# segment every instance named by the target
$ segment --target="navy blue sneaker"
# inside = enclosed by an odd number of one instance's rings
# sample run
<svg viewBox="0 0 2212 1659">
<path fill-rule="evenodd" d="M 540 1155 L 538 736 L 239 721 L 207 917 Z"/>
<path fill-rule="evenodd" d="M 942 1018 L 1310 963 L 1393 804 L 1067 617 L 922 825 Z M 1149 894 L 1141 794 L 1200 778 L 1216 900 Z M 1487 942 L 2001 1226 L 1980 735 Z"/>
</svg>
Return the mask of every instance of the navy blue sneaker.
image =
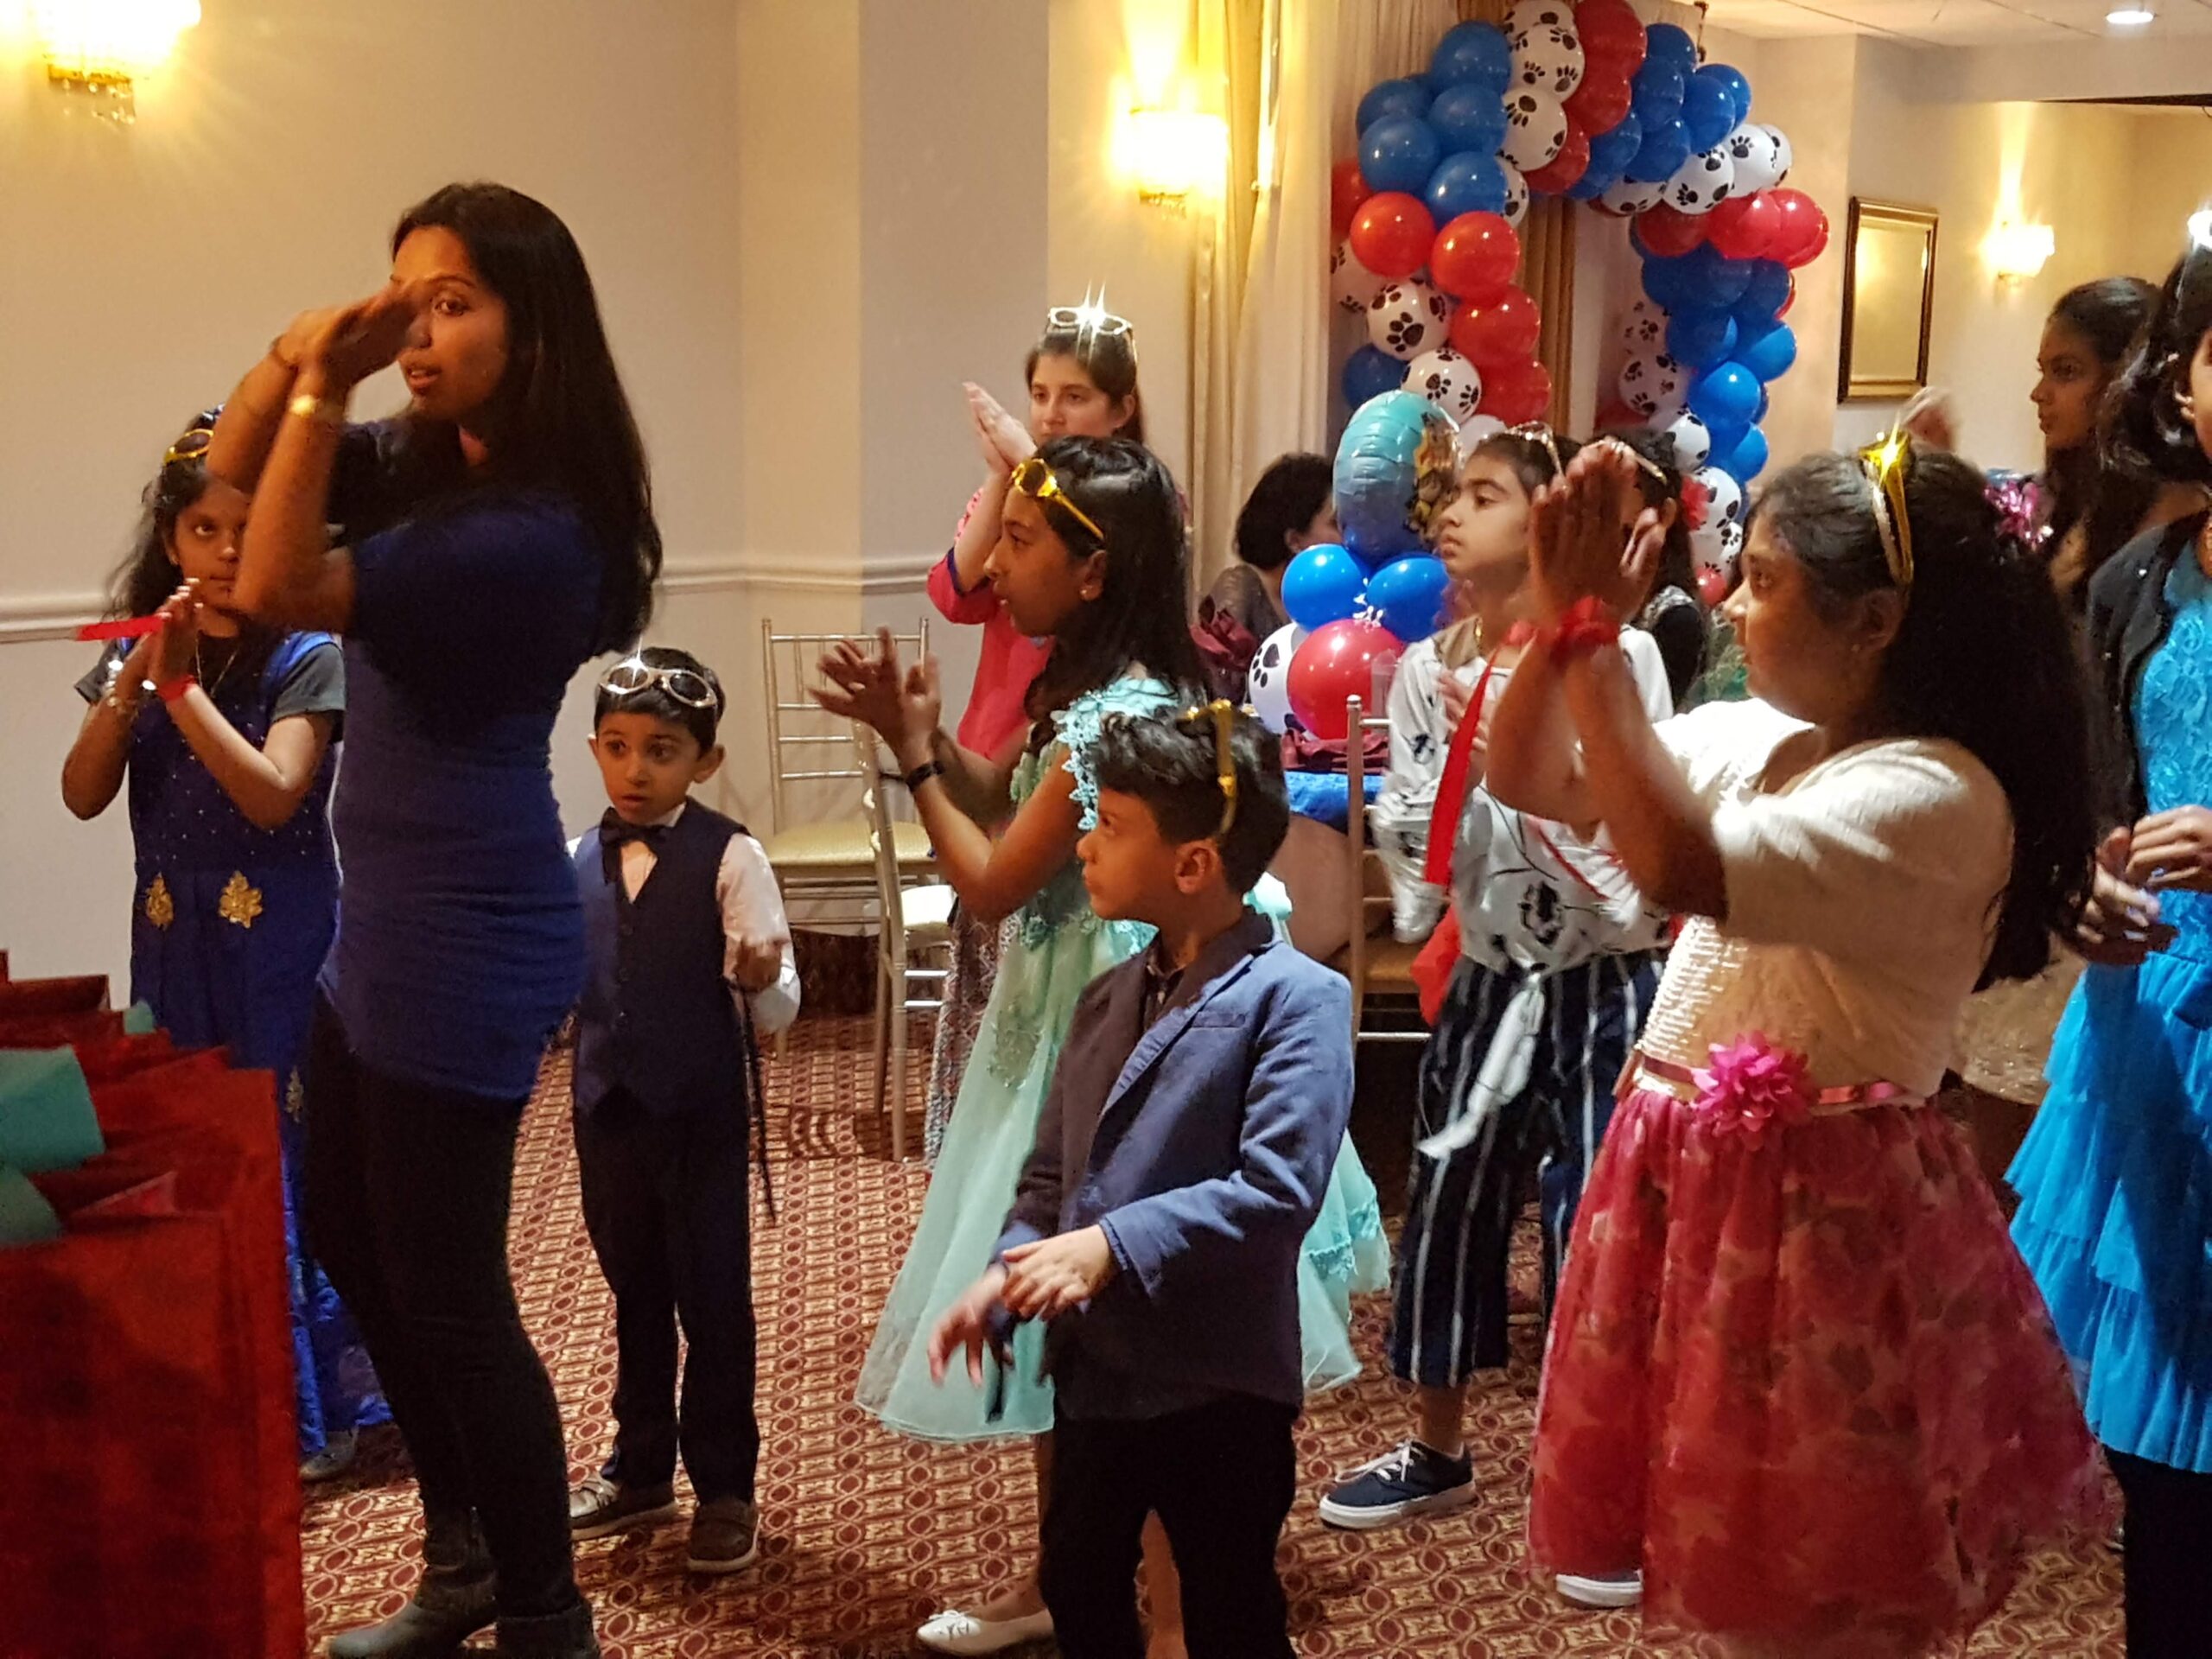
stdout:
<svg viewBox="0 0 2212 1659">
<path fill-rule="evenodd" d="M 1319 1506 L 1319 1517 L 1326 1524 L 1344 1529 L 1366 1530 L 1387 1527 L 1409 1519 L 1461 1508 L 1471 1503 L 1477 1497 L 1471 1456 L 1447 1457 L 1417 1440 L 1408 1440 L 1382 1456 L 1353 1471 L 1346 1480 L 1322 1499 Z"/>
</svg>

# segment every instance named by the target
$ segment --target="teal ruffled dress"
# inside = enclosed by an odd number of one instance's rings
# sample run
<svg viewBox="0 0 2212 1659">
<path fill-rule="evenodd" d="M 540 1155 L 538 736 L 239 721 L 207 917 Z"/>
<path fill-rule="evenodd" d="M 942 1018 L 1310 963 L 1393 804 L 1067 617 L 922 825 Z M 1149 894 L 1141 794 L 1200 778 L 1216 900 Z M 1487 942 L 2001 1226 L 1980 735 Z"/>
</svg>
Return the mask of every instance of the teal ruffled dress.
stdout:
<svg viewBox="0 0 2212 1659">
<path fill-rule="evenodd" d="M 1046 1432 L 1053 1426 L 1052 1385 L 1040 1375 L 1044 1329 L 1033 1320 L 1017 1327 L 1001 1414 L 987 1421 L 988 1394 L 956 1369 L 940 1386 L 928 1376 L 927 1338 L 944 1313 L 983 1270 L 1006 1220 L 1078 996 L 1096 976 L 1143 950 L 1154 933 L 1148 925 L 1103 921 L 1091 912 L 1077 866 L 1072 861 L 1018 912 L 957 1096 L 915 1234 L 879 1322 L 860 1376 L 856 1402 L 893 1430 L 925 1440 L 959 1442 Z M 1375 1187 L 1346 1140 L 1300 1262 L 1300 1289 L 1307 1388 L 1314 1392 L 1349 1382 L 1361 1369 L 1350 1341 L 1350 1296 L 1387 1286 L 1389 1262 Z M 1056 763 L 1070 771 L 1086 829 L 1094 822 L 1098 790 L 1088 762 L 1103 717 L 1118 712 L 1154 717 L 1175 704 L 1166 687 L 1152 680 L 1129 679 L 1084 696 L 1055 717 L 1058 744 L 1023 759 L 1013 784 L 1015 802 L 1024 801 Z M 1289 912 L 1287 893 L 1264 877 L 1250 902 L 1281 925 Z"/>
<path fill-rule="evenodd" d="M 2212 894 L 2171 891 L 2161 895 L 2162 918 L 2177 931 L 2172 944 L 2132 969 L 2090 966 L 2075 991 L 2053 1043 L 2048 1096 L 2007 1177 L 2022 1198 L 2012 1234 L 2047 1302 L 2061 1341 L 2083 1380 L 2089 1427 L 2107 1447 L 2179 1470 L 2212 1473 Z M 2169 639 L 2142 670 L 2134 711 L 2151 811 L 2212 804 L 2212 748 L 2203 739 L 2212 718 L 2212 589 L 2195 557 L 2183 558 L 2168 580 L 2174 620 Z"/>
</svg>

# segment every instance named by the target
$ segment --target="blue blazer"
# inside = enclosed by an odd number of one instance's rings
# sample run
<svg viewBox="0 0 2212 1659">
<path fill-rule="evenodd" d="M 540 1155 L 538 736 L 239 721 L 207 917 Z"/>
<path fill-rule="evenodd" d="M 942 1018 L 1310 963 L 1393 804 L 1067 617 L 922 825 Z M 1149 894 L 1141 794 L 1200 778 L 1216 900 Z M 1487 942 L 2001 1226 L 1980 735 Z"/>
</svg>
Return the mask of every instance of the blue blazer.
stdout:
<svg viewBox="0 0 2212 1659">
<path fill-rule="evenodd" d="M 1298 1406 L 1303 1395 L 1298 1265 L 1344 1136 L 1352 1096 L 1348 983 L 1276 938 L 1267 919 L 1249 913 L 1193 960 L 1149 1030 L 1143 1027 L 1148 952 L 1099 976 L 1081 997 L 996 1255 L 1024 1242 L 1099 1224 L 1110 1242 L 1118 1271 L 1094 1300 L 1052 1321 L 1046 1351 L 1061 1413 L 1077 1418 L 1156 1417 L 1237 1393 Z"/>
</svg>

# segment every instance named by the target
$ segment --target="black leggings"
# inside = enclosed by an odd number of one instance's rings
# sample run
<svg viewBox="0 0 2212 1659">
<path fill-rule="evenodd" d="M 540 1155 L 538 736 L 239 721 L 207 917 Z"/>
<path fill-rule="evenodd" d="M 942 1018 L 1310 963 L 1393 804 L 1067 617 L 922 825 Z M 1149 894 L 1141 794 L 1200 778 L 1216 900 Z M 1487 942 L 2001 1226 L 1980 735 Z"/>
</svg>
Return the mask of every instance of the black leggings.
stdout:
<svg viewBox="0 0 2212 1659">
<path fill-rule="evenodd" d="M 514 1155 L 523 1103 L 400 1081 L 368 1068 L 353 1051 L 335 1013 L 318 999 L 302 1079 L 306 1116 L 306 1223 L 313 1250 L 356 1319 L 416 1469 L 424 1514 L 433 1527 L 478 1517 L 497 1570 L 499 1612 L 513 1618 L 562 1612 L 578 1604 L 567 1511 L 566 1454 L 556 1402 L 547 1375 L 520 1320 L 505 1252 Z"/>
<path fill-rule="evenodd" d="M 2107 1449 L 2107 1458 L 2126 1497 L 2124 1565 L 2126 1652 L 2130 1659 L 2202 1659 L 2208 1650 L 2205 1594 L 2208 1571 L 2212 1571 L 2212 1473 L 2185 1471 Z"/>
</svg>

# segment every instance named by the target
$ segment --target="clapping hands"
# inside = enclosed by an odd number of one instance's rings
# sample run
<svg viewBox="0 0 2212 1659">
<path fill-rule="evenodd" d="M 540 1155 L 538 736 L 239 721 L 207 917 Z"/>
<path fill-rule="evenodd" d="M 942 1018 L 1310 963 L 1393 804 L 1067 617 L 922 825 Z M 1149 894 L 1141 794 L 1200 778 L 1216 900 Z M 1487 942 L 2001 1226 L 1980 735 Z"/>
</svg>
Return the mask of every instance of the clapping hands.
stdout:
<svg viewBox="0 0 2212 1659">
<path fill-rule="evenodd" d="M 890 629 L 879 630 L 876 652 L 871 656 L 853 640 L 841 640 L 821 659 L 820 671 L 830 684 L 814 689 L 812 695 L 823 709 L 869 726 L 883 738 L 903 769 L 910 771 L 931 758 L 930 747 L 942 715 L 942 700 L 936 658 L 929 658 L 909 668 L 902 664 Z"/>
<path fill-rule="evenodd" d="M 1635 612 L 1648 593 L 1663 547 L 1666 526 L 1661 510 L 1643 505 L 1635 454 L 1618 442 L 1599 440 L 1576 454 L 1561 476 L 1540 487 L 1531 500 L 1529 539 L 1534 588 L 1541 617 L 1554 625 L 1579 601 L 1593 598 L 1623 618 Z"/>
</svg>

